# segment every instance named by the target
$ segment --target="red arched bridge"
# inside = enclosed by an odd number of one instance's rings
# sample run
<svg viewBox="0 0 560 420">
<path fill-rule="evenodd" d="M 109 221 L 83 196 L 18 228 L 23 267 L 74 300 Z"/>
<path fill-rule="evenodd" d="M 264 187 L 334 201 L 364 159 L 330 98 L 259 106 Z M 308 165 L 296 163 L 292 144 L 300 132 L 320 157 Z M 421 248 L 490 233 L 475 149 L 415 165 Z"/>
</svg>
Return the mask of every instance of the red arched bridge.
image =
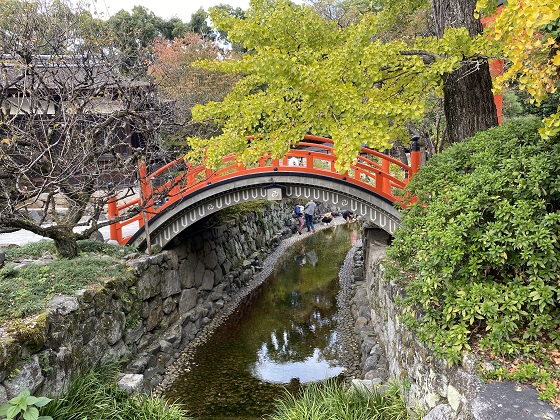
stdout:
<svg viewBox="0 0 560 420">
<path fill-rule="evenodd" d="M 108 215 L 110 219 L 122 219 L 127 213 L 133 216 L 110 225 L 111 238 L 122 244 L 129 244 L 142 248 L 146 248 L 146 236 L 149 231 L 151 243 L 164 247 L 169 244 L 185 229 L 205 217 L 222 209 L 245 202 L 264 199 L 277 200 L 292 198 L 304 201 L 312 200 L 326 203 L 341 210 L 350 210 L 372 222 L 391 234 L 400 223 L 400 214 L 392 203 L 401 200 L 398 193 L 418 170 L 420 162 L 420 154 L 417 143 L 413 143 L 409 166 L 385 154 L 363 147 L 353 165 L 344 173 L 338 173 L 334 168 L 336 160 L 331 139 L 308 135 L 282 159 L 275 159 L 265 155 L 252 165 L 245 166 L 239 163 L 235 155 L 224 156 L 220 169 L 212 170 L 203 165 L 197 167 L 190 165 L 181 158 L 147 175 L 145 164 L 139 167 L 141 193 L 139 198 L 121 203 L 117 196 L 109 201 Z M 140 228 L 133 236 L 123 237 L 123 226 L 137 222 Z"/>
</svg>

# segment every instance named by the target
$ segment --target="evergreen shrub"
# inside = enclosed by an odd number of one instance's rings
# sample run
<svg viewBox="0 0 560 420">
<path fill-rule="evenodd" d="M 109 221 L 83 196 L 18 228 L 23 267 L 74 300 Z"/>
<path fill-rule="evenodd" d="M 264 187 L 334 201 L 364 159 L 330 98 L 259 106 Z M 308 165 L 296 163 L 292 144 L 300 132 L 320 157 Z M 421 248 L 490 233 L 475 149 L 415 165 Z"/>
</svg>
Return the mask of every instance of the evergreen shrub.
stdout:
<svg viewBox="0 0 560 420">
<path fill-rule="evenodd" d="M 405 315 L 404 322 L 417 331 L 418 338 L 451 363 L 460 362 L 463 353 L 476 341 L 480 347 L 500 356 L 512 357 L 560 344 L 559 268 L 560 250 L 560 139 L 542 140 L 537 133 L 538 120 L 521 119 L 480 133 L 462 143 L 456 144 L 433 158 L 408 185 L 407 193 L 418 199 L 404 210 L 402 223 L 388 252 L 386 277 L 404 282 L 406 295 L 401 301 Z"/>
</svg>

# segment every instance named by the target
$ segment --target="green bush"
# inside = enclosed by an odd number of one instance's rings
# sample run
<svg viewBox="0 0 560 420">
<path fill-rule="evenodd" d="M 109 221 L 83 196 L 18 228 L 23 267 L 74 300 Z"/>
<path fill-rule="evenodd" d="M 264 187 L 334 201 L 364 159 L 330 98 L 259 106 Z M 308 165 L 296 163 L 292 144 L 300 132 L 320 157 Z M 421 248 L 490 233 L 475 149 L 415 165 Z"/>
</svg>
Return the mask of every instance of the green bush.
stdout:
<svg viewBox="0 0 560 420">
<path fill-rule="evenodd" d="M 453 363 L 461 360 L 462 352 L 469 349 L 475 339 L 481 347 L 501 356 L 516 356 L 531 348 L 531 343 L 560 345 L 559 267 L 560 259 L 560 141 L 544 141 L 537 135 L 537 120 L 524 119 L 482 132 L 467 141 L 455 145 L 432 159 L 410 183 L 406 191 L 418 200 L 404 211 L 402 223 L 388 252 L 387 277 L 404 279 L 407 294 L 402 300 L 405 323 L 417 331 L 419 339 L 433 349 L 435 353 Z"/>
<path fill-rule="evenodd" d="M 169 403 L 164 399 L 146 395 L 130 395 L 117 387 L 115 382 L 120 367 L 116 364 L 112 364 L 77 376 L 64 393 L 52 401 L 42 409 L 41 414 L 46 415 L 58 420 L 105 420 L 109 419 L 130 420 L 187 420 L 186 413 L 179 406 Z"/>
</svg>

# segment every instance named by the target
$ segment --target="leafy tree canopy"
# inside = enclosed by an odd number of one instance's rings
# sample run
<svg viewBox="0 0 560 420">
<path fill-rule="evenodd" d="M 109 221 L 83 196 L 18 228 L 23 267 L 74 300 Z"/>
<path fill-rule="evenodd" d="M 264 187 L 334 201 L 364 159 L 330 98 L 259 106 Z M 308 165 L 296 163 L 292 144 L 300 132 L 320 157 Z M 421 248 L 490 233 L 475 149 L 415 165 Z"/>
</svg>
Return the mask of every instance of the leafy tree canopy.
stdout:
<svg viewBox="0 0 560 420">
<path fill-rule="evenodd" d="M 212 28 L 207 24 L 208 15 L 202 7 L 198 9 L 198 11 L 191 15 L 191 19 L 187 26 L 190 32 L 191 32 L 212 38 L 216 37 L 212 33 Z"/>
<path fill-rule="evenodd" d="M 331 136 L 334 140 L 338 169 L 343 171 L 352 161 L 363 142 L 374 148 L 385 149 L 395 140 L 408 138 L 407 125 L 423 118 L 427 93 L 441 94 L 441 75 L 452 71 L 464 57 L 477 57 L 478 48 L 464 28 L 449 29 L 442 38 L 420 37 L 385 42 L 387 27 L 385 21 L 395 19 L 395 10 L 389 7 L 364 14 L 360 19 L 345 26 L 338 25 L 336 21 L 324 19 L 313 7 L 295 5 L 288 0 L 253 0 L 243 20 L 211 8 L 210 15 L 219 30 L 226 30 L 230 40 L 241 44 L 251 52 L 238 60 L 226 60 L 203 63 L 206 68 L 245 75 L 223 102 L 194 108 L 193 117 L 199 120 L 213 119 L 223 126 L 223 133 L 209 140 L 194 138 L 188 139 L 194 150 L 204 150 L 213 163 L 217 164 L 219 156 L 231 152 L 237 153 L 247 162 L 264 152 L 271 152 L 276 156 L 281 156 L 306 133 Z M 246 135 L 255 135 L 251 150 L 246 149 Z"/>
<path fill-rule="evenodd" d="M 560 0 L 543 1 L 539 0 L 529 0 L 520 2 L 509 1 L 497 15 L 493 24 L 489 26 L 487 33 L 495 43 L 485 52 L 490 56 L 494 55 L 505 59 L 508 65 L 505 73 L 496 80 L 499 84 L 515 80 L 521 89 L 526 91 L 532 98 L 532 102 L 538 105 L 551 93 L 557 92 L 560 73 Z M 551 137 L 560 131 L 560 107 L 554 113 L 546 118 L 540 132 L 543 137 Z M 496 11 L 497 0 L 479 0 L 477 8 L 483 15 L 492 16 Z"/>
<path fill-rule="evenodd" d="M 150 67 L 150 72 L 159 88 L 160 95 L 164 101 L 173 100 L 172 108 L 175 116 L 174 120 L 175 124 L 166 130 L 166 143 L 174 149 L 184 148 L 184 138 L 189 135 L 195 135 L 206 137 L 217 132 L 215 124 L 194 122 L 191 118 L 191 110 L 194 105 L 222 100 L 239 78 L 235 75 L 229 75 L 192 66 L 193 62 L 200 59 L 214 59 L 231 55 L 232 51 L 225 51 L 214 42 L 195 33 L 187 33 L 185 36 L 171 40 L 157 39 L 153 47 L 155 58 Z"/>
</svg>

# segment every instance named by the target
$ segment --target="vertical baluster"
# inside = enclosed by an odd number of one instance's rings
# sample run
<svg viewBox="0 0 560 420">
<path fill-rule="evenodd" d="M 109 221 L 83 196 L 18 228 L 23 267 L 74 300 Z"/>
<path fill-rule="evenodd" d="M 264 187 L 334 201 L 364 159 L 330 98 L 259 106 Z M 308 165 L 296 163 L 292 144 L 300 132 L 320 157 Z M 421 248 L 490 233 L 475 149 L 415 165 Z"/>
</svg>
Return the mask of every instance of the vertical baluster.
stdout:
<svg viewBox="0 0 560 420">
<path fill-rule="evenodd" d="M 382 192 L 388 195 L 392 195 L 391 187 L 389 178 L 385 176 L 390 174 L 390 161 L 384 158 L 382 160 L 382 171 L 383 173 L 381 182 Z M 388 155 L 389 153 L 388 149 L 385 149 L 383 153 L 384 155 Z"/>
<path fill-rule="evenodd" d="M 114 223 L 109 226 L 110 232 L 110 239 L 122 243 L 122 225 L 120 221 Z M 117 197 L 111 197 L 108 202 L 108 219 L 111 220 L 118 218 Z"/>
<path fill-rule="evenodd" d="M 419 142 L 420 138 L 419 136 L 413 136 L 412 138 L 410 158 L 410 165 L 411 169 L 410 178 L 418 171 L 421 164 L 421 153 L 420 146 Z"/>
</svg>

